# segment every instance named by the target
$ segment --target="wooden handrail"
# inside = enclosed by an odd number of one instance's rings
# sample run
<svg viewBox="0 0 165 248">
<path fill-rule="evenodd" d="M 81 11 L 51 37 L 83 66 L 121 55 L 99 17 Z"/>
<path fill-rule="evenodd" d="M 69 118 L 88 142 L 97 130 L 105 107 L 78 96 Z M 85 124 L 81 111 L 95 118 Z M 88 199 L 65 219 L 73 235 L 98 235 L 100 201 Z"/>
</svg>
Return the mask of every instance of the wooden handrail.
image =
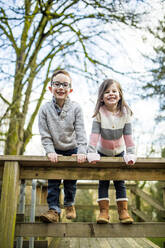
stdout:
<svg viewBox="0 0 165 248">
<path fill-rule="evenodd" d="M 71 156 L 61 156 L 58 158 L 59 162 L 54 164 L 54 165 L 58 167 L 58 166 L 69 167 L 69 166 L 76 167 L 74 166 L 83 167 L 98 167 L 103 166 L 109 168 L 121 168 L 121 166 L 126 166 L 125 162 L 124 162 L 123 158 L 119 157 L 101 157 L 101 160 L 94 165 L 87 162 L 80 164 L 76 163 L 76 158 Z M 52 163 L 48 160 L 47 156 L 33 156 L 13 155 L 0 155 L 0 166 L 4 165 L 5 161 L 16 161 L 22 166 L 28 167 L 33 166 L 39 167 L 41 166 L 46 167 L 52 165 Z M 135 165 L 134 164 L 133 168 L 139 167 L 138 168 L 148 169 L 165 168 L 165 158 L 138 158 Z"/>
<path fill-rule="evenodd" d="M 80 164 L 78 164 L 75 157 L 67 156 L 61 156 L 58 163 L 51 163 L 46 156 L 0 156 L 0 177 L 2 178 L 3 171 L 3 167 L 5 163 L 16 162 L 20 165 L 20 179 L 64 179 L 101 180 L 99 179 L 112 180 L 165 180 L 165 159 L 159 158 L 138 158 L 136 164 L 131 167 L 126 165 L 122 158 L 118 157 L 113 158 L 107 157 L 102 157 L 100 161 L 95 164 L 91 164 L 87 162 Z"/>
</svg>

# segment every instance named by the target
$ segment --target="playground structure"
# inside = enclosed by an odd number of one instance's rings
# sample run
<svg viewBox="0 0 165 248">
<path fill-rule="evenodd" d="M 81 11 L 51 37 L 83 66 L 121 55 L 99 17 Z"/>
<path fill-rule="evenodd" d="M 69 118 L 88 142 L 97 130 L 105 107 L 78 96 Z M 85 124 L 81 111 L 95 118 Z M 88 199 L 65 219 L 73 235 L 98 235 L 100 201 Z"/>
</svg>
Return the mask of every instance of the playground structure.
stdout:
<svg viewBox="0 0 165 248">
<path fill-rule="evenodd" d="M 122 225 L 119 223 L 113 223 L 106 225 L 99 225 L 95 223 L 59 223 L 55 224 L 35 223 L 35 214 L 32 215 L 31 223 L 20 222 L 16 222 L 16 216 L 18 200 L 18 192 L 20 184 L 26 186 L 22 183 L 31 180 L 35 185 L 35 179 L 68 179 L 91 180 L 126 180 L 131 181 L 135 180 L 142 181 L 165 181 L 165 159 L 153 158 L 139 158 L 136 163 L 132 168 L 126 166 L 122 158 L 102 158 L 99 162 L 94 165 L 88 164 L 90 163 L 77 164 L 75 157 L 60 157 L 58 164 L 51 164 L 47 157 L 39 156 L 0 156 L 0 176 L 2 180 L 2 186 L 0 212 L 0 244 L 2 244 L 2 248 L 14 248 L 14 237 L 31 237 L 33 242 L 34 237 L 53 237 L 71 239 L 75 242 L 74 238 L 120 238 L 130 238 L 134 239 L 138 238 L 155 237 L 165 237 L 165 222 L 150 222 L 148 217 L 136 209 L 132 209 L 132 212 L 137 215 L 144 221 L 127 226 Z M 163 206 L 162 206 L 145 193 L 132 185 L 131 191 L 148 201 L 153 206 L 157 208 L 164 216 L 165 210 Z M 165 201 L 165 188 L 161 187 L 164 193 L 164 203 Z M 158 247 L 149 245 L 148 247 Z M 33 201 L 31 205 L 34 205 Z"/>
</svg>

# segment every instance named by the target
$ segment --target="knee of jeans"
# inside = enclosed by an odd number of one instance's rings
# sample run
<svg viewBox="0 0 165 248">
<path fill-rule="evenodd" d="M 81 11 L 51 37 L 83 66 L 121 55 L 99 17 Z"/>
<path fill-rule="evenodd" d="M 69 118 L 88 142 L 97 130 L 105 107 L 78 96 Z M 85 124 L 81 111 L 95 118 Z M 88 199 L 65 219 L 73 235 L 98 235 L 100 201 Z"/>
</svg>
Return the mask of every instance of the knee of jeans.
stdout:
<svg viewBox="0 0 165 248">
<path fill-rule="evenodd" d="M 106 180 L 104 181 L 99 181 L 99 187 L 109 187 L 110 182 Z"/>
<path fill-rule="evenodd" d="M 76 188 L 76 180 L 66 180 L 68 181 L 64 181 L 64 187 L 68 188 L 72 187 L 70 188 Z"/>
<path fill-rule="evenodd" d="M 61 183 L 61 180 L 48 180 L 48 187 L 54 186 L 55 187 L 59 187 Z"/>
</svg>

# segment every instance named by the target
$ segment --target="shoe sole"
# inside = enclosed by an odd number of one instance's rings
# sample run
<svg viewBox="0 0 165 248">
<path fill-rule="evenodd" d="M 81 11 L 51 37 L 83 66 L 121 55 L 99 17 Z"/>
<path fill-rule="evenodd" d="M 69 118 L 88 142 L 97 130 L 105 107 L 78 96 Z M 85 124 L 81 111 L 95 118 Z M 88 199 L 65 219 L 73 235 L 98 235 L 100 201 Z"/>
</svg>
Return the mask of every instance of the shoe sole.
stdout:
<svg viewBox="0 0 165 248">
<path fill-rule="evenodd" d="M 123 224 L 132 224 L 134 222 L 131 220 L 120 220 L 120 223 Z"/>
<path fill-rule="evenodd" d="M 103 219 L 99 219 L 98 221 L 97 219 L 97 224 L 108 224 L 109 222 L 109 220 Z"/>
<path fill-rule="evenodd" d="M 77 216 L 72 217 L 68 216 L 66 216 L 66 219 L 71 220 L 71 219 L 75 219 L 76 217 Z"/>
<path fill-rule="evenodd" d="M 40 216 L 40 218 L 43 222 L 48 223 L 57 223 L 59 222 L 52 221 L 46 217 L 44 216 Z"/>
</svg>

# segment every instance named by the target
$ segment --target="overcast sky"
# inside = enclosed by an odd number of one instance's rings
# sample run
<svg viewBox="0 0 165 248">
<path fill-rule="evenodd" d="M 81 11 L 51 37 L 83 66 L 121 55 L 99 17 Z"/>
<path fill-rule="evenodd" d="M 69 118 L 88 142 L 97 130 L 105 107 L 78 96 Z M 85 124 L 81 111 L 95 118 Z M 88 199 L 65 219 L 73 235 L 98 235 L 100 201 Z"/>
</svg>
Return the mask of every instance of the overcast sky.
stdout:
<svg viewBox="0 0 165 248">
<path fill-rule="evenodd" d="M 160 144 L 155 142 L 158 136 L 161 136 L 161 133 L 165 131 L 165 126 L 161 123 L 156 125 L 154 120 L 158 112 L 159 106 L 159 102 L 155 99 L 142 100 L 139 95 L 137 95 L 136 89 L 142 85 L 138 77 L 139 74 L 133 79 L 127 76 L 119 75 L 113 72 L 106 71 L 107 77 L 116 79 L 120 82 L 123 88 L 126 101 L 128 102 L 134 114 L 133 125 L 134 137 L 138 156 L 142 157 L 149 156 L 151 147 L 153 145 L 155 149 L 155 154 L 151 154 L 151 156 L 160 156 Z M 144 59 L 141 54 L 152 55 L 152 46 L 154 41 L 150 39 L 150 35 L 145 32 L 144 33 L 126 28 L 121 30 L 120 34 L 116 34 L 124 41 L 121 48 L 121 45 L 115 46 L 112 52 L 114 56 L 113 65 L 118 70 L 122 72 L 129 72 L 134 71 L 144 73 L 150 65 L 150 62 Z M 92 82 L 89 81 L 81 76 L 71 74 L 73 79 L 73 93 L 69 96 L 74 100 L 79 102 L 83 109 L 86 129 L 88 139 L 90 134 L 92 121 L 91 115 L 92 116 L 97 96 L 98 85 L 92 86 Z M 144 22 L 148 23 L 152 20 L 154 26 L 157 22 L 157 17 L 162 17 L 162 10 L 157 0 L 151 2 L 154 6 L 154 7 L 149 16 L 146 16 Z M 33 137 L 32 142 L 28 145 L 26 153 L 29 154 L 33 153 L 36 154 L 44 154 L 44 151 L 41 145 L 39 135 Z M 51 99 L 51 94 L 47 92 L 45 101 Z M 37 120 L 34 127 L 36 135 L 38 133 Z M 33 143 L 36 148 L 36 142 L 39 150 L 35 151 L 33 148 Z M 147 39 L 144 43 L 142 37 Z M 100 78 L 100 83 L 102 83 L 103 78 Z"/>
<path fill-rule="evenodd" d="M 129 77 L 110 72 L 107 70 L 106 74 L 108 78 L 113 78 L 119 81 L 123 87 L 125 98 L 134 112 L 133 127 L 135 142 L 137 149 L 137 155 L 145 157 L 150 152 L 151 145 L 161 132 L 165 132 L 164 124 L 156 125 L 154 119 L 158 111 L 159 104 L 155 99 L 143 100 L 137 95 L 136 88 L 141 87 L 141 83 L 138 76 L 133 79 Z M 153 42 L 147 33 L 133 30 L 129 28 L 121 29 L 120 34 L 116 32 L 116 36 L 120 38 L 123 42 L 122 44 L 116 45 L 112 51 L 113 59 L 113 65 L 118 71 L 125 72 L 139 71 L 141 74 L 145 72 L 146 68 L 150 66 L 149 62 L 144 59 L 141 55 L 141 53 L 146 54 L 152 54 L 152 48 Z M 88 139 L 90 133 L 92 121 L 91 115 L 92 116 L 97 96 L 98 86 L 81 76 L 70 73 L 73 80 L 73 88 L 74 90 L 70 97 L 74 100 L 80 103 L 83 109 L 86 129 Z M 27 147 L 26 154 L 43 155 L 44 151 L 42 147 L 38 130 L 37 117 L 36 119 L 33 130 L 35 134 Z M 144 21 L 146 24 L 152 21 L 153 25 L 157 24 L 158 17 L 162 17 L 163 13 L 158 0 L 148 1 L 154 5 L 154 7 L 150 13 L 150 15 L 145 17 Z M 52 97 L 48 90 L 44 102 L 52 98 Z M 154 156 L 160 156 L 159 145 L 155 145 L 157 151 Z M 149 38 L 143 43 L 142 37 Z M 110 40 L 110 33 L 106 35 Z M 102 84 L 103 77 L 99 80 Z"/>
</svg>

